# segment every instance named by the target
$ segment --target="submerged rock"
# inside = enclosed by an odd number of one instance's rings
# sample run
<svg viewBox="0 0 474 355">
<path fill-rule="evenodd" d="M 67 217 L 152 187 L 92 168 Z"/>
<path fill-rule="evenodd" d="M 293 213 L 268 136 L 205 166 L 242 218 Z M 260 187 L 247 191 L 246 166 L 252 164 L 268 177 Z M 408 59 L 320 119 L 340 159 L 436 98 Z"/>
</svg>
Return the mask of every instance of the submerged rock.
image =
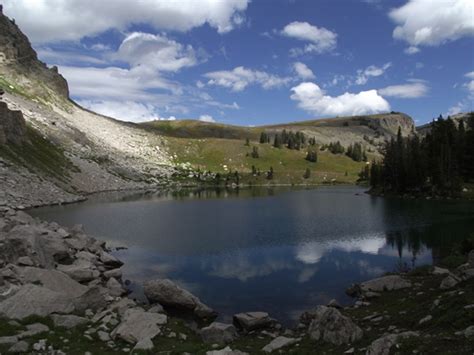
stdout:
<svg viewBox="0 0 474 355">
<path fill-rule="evenodd" d="M 335 308 L 323 306 L 318 306 L 313 310 L 311 312 L 311 317 L 312 319 L 308 329 L 308 333 L 311 339 L 316 340 L 322 340 L 336 345 L 340 345 L 354 342 L 362 338 L 363 334 L 362 329 L 355 324 L 349 317 L 343 315 Z M 308 314 L 306 314 L 305 318 L 308 318 Z"/>
<path fill-rule="evenodd" d="M 164 306 L 172 307 L 178 309 L 191 312 L 199 318 L 208 319 L 212 319 L 216 317 L 217 313 L 209 307 L 201 302 L 199 298 L 195 296 L 188 291 L 180 287 L 170 280 L 168 279 L 161 279 L 146 282 L 144 286 L 144 291 L 145 295 L 151 303 L 156 302 Z"/>
</svg>

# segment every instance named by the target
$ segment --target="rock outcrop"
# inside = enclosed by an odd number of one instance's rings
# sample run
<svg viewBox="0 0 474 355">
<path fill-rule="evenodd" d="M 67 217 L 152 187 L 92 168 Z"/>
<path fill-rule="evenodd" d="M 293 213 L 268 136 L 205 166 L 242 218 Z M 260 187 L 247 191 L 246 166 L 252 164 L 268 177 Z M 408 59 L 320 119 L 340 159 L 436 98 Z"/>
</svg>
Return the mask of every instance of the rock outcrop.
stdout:
<svg viewBox="0 0 474 355">
<path fill-rule="evenodd" d="M 320 340 L 336 345 L 348 344 L 356 341 L 362 338 L 363 334 L 362 329 L 355 324 L 349 317 L 343 315 L 336 309 L 332 307 L 322 306 L 317 306 L 316 308 L 302 315 L 302 321 L 306 322 L 311 319 L 308 330 L 310 338 L 317 341 Z"/>
<path fill-rule="evenodd" d="M 67 81 L 58 73 L 57 67 L 48 68 L 47 65 L 39 60 L 36 53 L 28 39 L 22 32 L 13 20 L 11 20 L 2 13 L 0 13 L 0 72 L 9 77 L 21 77 L 23 82 L 28 85 L 23 85 L 29 92 L 30 96 L 46 96 L 50 93 L 44 91 L 48 89 L 65 99 L 69 99 L 69 93 Z"/>
<path fill-rule="evenodd" d="M 218 314 L 200 301 L 198 297 L 195 296 L 188 291 L 183 289 L 170 280 L 166 279 L 161 279 L 159 280 L 155 280 L 149 281 L 144 284 L 144 291 L 145 295 L 151 303 L 158 303 L 163 306 L 170 307 L 193 313 L 197 317 L 203 319 L 214 319 Z"/>
<path fill-rule="evenodd" d="M 26 124 L 21 111 L 14 111 L 9 109 L 7 104 L 3 102 L 0 102 L 0 146 L 8 144 L 20 145 L 26 141 L 27 141 L 26 130 Z"/>
<path fill-rule="evenodd" d="M 246 313 L 241 313 L 234 315 L 233 320 L 234 323 L 238 328 L 248 332 L 253 330 L 269 328 L 273 327 L 276 323 L 276 321 L 270 317 L 268 313 L 264 312 L 244 312 Z"/>
</svg>

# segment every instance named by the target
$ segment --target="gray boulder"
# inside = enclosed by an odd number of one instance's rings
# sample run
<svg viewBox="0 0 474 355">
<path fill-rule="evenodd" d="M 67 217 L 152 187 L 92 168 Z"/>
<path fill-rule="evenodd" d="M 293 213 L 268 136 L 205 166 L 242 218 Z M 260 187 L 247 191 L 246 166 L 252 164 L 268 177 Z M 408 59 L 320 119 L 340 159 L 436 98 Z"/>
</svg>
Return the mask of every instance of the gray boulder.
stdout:
<svg viewBox="0 0 474 355">
<path fill-rule="evenodd" d="M 117 297 L 122 295 L 126 293 L 126 292 L 122 286 L 115 278 L 112 277 L 107 281 L 106 286 L 109 291 L 109 294 L 112 296 Z"/>
<path fill-rule="evenodd" d="M 84 293 L 74 298 L 74 305 L 76 312 L 82 313 L 89 309 L 96 311 L 103 308 L 107 305 L 108 290 L 100 286 L 93 286 L 89 288 Z"/>
<path fill-rule="evenodd" d="M 398 275 L 388 275 L 390 276 L 385 276 L 367 281 L 360 284 L 360 288 L 362 293 L 371 291 L 372 292 L 379 292 L 396 290 L 408 288 L 412 287 L 412 283 L 404 279 Z"/>
<path fill-rule="evenodd" d="M 298 342 L 301 339 L 292 338 L 288 338 L 283 336 L 279 336 L 271 341 L 271 342 L 264 347 L 263 347 L 262 351 L 267 352 L 265 353 L 270 353 L 274 351 L 279 350 L 285 347 L 290 346 Z"/>
<path fill-rule="evenodd" d="M 471 250 L 469 254 L 468 255 L 468 261 L 470 268 L 474 268 L 474 250 Z"/>
<path fill-rule="evenodd" d="M 237 327 L 246 331 L 251 331 L 257 329 L 269 328 L 275 325 L 275 320 L 269 317 L 269 314 L 265 312 L 247 312 L 245 313 L 241 313 L 234 315 L 233 320 L 234 323 Z"/>
<path fill-rule="evenodd" d="M 362 338 L 364 332 L 348 317 L 343 315 L 335 308 L 323 306 L 318 306 L 312 311 L 313 318 L 309 326 L 308 331 L 310 338 L 317 341 L 322 340 L 336 345 L 340 345 L 354 342 Z"/>
<path fill-rule="evenodd" d="M 123 262 L 122 262 L 110 254 L 104 251 L 102 251 L 102 252 L 99 259 L 105 266 L 111 269 L 120 268 L 123 264 Z"/>
<path fill-rule="evenodd" d="M 7 318 L 14 319 L 23 319 L 27 317 L 35 315 L 44 317 L 54 313 L 65 313 L 65 314 L 73 312 L 75 308 L 71 298 L 61 293 L 53 291 L 47 288 L 31 284 L 27 284 L 20 287 L 19 291 L 9 298 L 0 303 L 0 314 Z"/>
<path fill-rule="evenodd" d="M 229 347 L 227 346 L 226 348 L 218 350 L 207 351 L 206 354 L 207 355 L 249 355 L 248 353 L 237 350 L 233 350 Z"/>
<path fill-rule="evenodd" d="M 162 314 L 145 312 L 141 309 L 131 309 L 125 312 L 122 322 L 118 326 L 112 333 L 112 337 L 121 339 L 129 343 L 134 344 L 138 343 L 146 339 L 152 339 L 156 336 L 161 333 L 160 326 L 167 323 L 167 316 Z"/>
<path fill-rule="evenodd" d="M 209 326 L 205 327 L 200 330 L 200 335 L 203 341 L 203 342 L 213 344 L 227 344 L 233 342 L 238 336 L 236 328 L 231 324 L 227 324 L 216 322 L 212 322 Z"/>
<path fill-rule="evenodd" d="M 197 317 L 207 319 L 212 319 L 217 316 L 216 312 L 201 302 L 199 298 L 195 296 L 188 291 L 183 289 L 170 280 L 168 279 L 162 279 L 145 282 L 144 291 L 145 295 L 151 303 L 157 302 L 164 306 L 172 307 L 178 309 L 193 312 Z"/>
<path fill-rule="evenodd" d="M 61 327 L 69 329 L 88 323 L 88 319 L 74 315 L 61 315 L 53 314 L 51 317 L 55 326 L 57 327 Z"/>
<path fill-rule="evenodd" d="M 71 297 L 75 297 L 82 294 L 88 290 L 86 286 L 80 284 L 67 275 L 57 270 L 45 269 L 30 267 L 23 268 L 19 268 L 18 271 L 24 283 L 30 283 L 39 284 L 53 291 L 64 294 Z"/>
<path fill-rule="evenodd" d="M 134 351 L 149 351 L 154 349 L 154 345 L 151 339 L 147 338 L 140 340 L 135 346 L 133 349 L 132 354 L 133 352 Z"/>
<path fill-rule="evenodd" d="M 28 352 L 29 346 L 29 344 L 25 341 L 20 341 L 18 342 L 8 349 L 8 353 L 24 353 Z"/>
<path fill-rule="evenodd" d="M 408 331 L 403 333 L 395 334 L 391 334 L 383 336 L 373 341 L 367 350 L 365 355 L 390 355 L 390 349 L 395 345 L 402 340 L 406 338 L 413 337 L 417 337 L 420 335 L 416 332 Z"/>
<path fill-rule="evenodd" d="M 11 345 L 16 344 L 19 340 L 17 336 L 2 336 L 4 337 L 0 337 L 0 345 Z"/>
<path fill-rule="evenodd" d="M 457 277 L 452 274 L 451 274 L 442 280 L 442 281 L 440 285 L 440 289 L 444 290 L 449 289 L 457 285 L 460 281 Z"/>
<path fill-rule="evenodd" d="M 17 337 L 21 339 L 30 337 L 35 336 L 39 334 L 47 332 L 50 330 L 49 327 L 41 323 L 33 323 L 35 324 L 30 324 L 26 326 L 26 331 L 21 332 Z"/>
<path fill-rule="evenodd" d="M 69 276 L 73 279 L 79 282 L 87 282 L 95 279 L 100 276 L 100 272 L 96 269 L 95 265 L 90 262 L 83 259 L 79 259 L 74 261 L 74 263 L 69 265 L 63 265 L 61 264 L 57 265 L 57 270 L 61 271 Z"/>
<path fill-rule="evenodd" d="M 467 338 L 474 338 L 474 325 L 467 327 L 465 330 L 454 333 L 457 335 L 461 335 L 466 337 Z"/>
</svg>

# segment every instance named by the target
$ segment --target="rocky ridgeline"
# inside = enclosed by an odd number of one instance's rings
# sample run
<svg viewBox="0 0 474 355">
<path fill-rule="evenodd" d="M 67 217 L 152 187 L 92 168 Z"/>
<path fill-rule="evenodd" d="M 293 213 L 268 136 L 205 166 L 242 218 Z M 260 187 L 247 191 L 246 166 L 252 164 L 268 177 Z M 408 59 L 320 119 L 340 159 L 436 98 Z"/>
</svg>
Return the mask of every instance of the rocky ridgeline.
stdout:
<svg viewBox="0 0 474 355">
<path fill-rule="evenodd" d="M 47 88 L 52 92 L 59 94 L 63 99 L 68 99 L 69 93 L 67 81 L 58 72 L 57 67 L 49 68 L 42 62 L 38 60 L 37 54 L 32 47 L 27 36 L 24 35 L 14 21 L 5 16 L 0 8 L 0 67 L 2 67 L 2 73 L 9 78 L 16 78 L 16 80 L 26 83 L 30 83 L 32 85 L 26 85 L 31 96 L 48 97 L 49 93 L 44 90 Z M 21 76 L 21 80 L 17 79 Z"/>
<path fill-rule="evenodd" d="M 279 351 L 309 353 L 301 351 L 304 347 L 316 350 L 323 343 L 331 349 L 344 349 L 345 353 L 388 354 L 395 345 L 412 338 L 432 339 L 430 334 L 423 331 L 422 327 L 435 321 L 437 308 L 442 309 L 444 302 L 466 292 L 456 288 L 462 283 L 474 280 L 474 251 L 470 252 L 469 262 L 452 271 L 436 267 L 430 272 L 437 289 L 404 276 L 389 275 L 352 286 L 347 292 L 358 298 L 354 306 L 343 308 L 334 300 L 326 306 L 320 305 L 302 314 L 296 329 L 285 329 L 266 312 L 245 312 L 234 315 L 232 323 L 212 322 L 218 314 L 195 296 L 166 278 L 145 282 L 143 289 L 149 303 L 140 303 L 128 298 L 122 280 L 121 262 L 111 254 L 104 243 L 86 234 L 80 226 L 69 228 L 35 219 L 26 213 L 0 206 L 0 319 L 13 326 L 34 316 L 49 320 L 50 327 L 40 321 L 33 322 L 16 332 L 0 335 L 0 348 L 7 347 L 8 352 L 65 353 L 69 351 L 66 337 L 61 349 L 48 344 L 48 336 L 57 329 L 84 329 L 81 342 L 97 339 L 112 351 L 156 350 L 164 337 L 174 339 L 176 343 L 188 341 L 188 337 L 193 336 L 206 346 L 219 350 L 208 350 L 209 355 L 246 354 L 230 347 L 241 347 L 249 339 L 266 341 L 261 347 L 253 350 L 264 353 Z M 438 292 L 429 310 L 432 314 L 423 314 L 415 326 L 388 325 L 394 321 L 393 314 L 372 312 L 371 304 L 391 293 L 403 292 L 403 297 L 420 297 L 425 303 L 430 295 L 424 295 L 427 289 Z M 170 311 L 187 317 L 190 334 L 173 331 Z M 459 339 L 474 337 L 474 325 L 452 334 Z M 474 305 L 455 301 L 466 310 L 474 309 Z"/>
</svg>

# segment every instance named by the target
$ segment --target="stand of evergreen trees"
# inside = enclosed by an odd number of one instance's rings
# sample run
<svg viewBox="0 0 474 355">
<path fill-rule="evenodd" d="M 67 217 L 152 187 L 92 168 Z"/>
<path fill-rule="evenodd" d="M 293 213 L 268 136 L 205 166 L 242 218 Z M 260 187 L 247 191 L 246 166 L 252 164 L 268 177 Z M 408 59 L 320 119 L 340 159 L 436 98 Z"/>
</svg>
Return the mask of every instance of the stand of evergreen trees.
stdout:
<svg viewBox="0 0 474 355">
<path fill-rule="evenodd" d="M 299 150 L 307 146 L 312 146 L 316 145 L 316 141 L 314 137 L 308 139 L 303 133 L 299 131 L 295 132 L 291 131 L 287 131 L 285 129 L 280 133 L 276 133 L 273 137 L 273 146 L 276 148 L 281 148 L 285 146 L 289 149 L 294 150 Z M 270 135 L 265 132 L 261 132 L 259 142 L 262 144 L 266 143 L 270 143 L 271 139 Z"/>
<path fill-rule="evenodd" d="M 361 143 L 356 143 L 352 144 L 347 148 L 346 155 L 352 159 L 357 162 L 367 161 L 367 158 L 366 153 L 364 148 L 363 148 Z"/>
<path fill-rule="evenodd" d="M 444 195 L 456 195 L 461 190 L 463 182 L 472 182 L 474 178 L 474 113 L 470 113 L 465 123 L 462 119 L 457 125 L 449 116 L 446 120 L 441 116 L 432 123 L 430 131 L 424 138 L 415 134 L 403 139 L 400 128 L 397 137 L 386 144 L 383 161 L 379 163 L 372 162 L 369 177 L 371 187 L 385 191 L 399 194 L 408 193 L 424 193 Z"/>
</svg>

